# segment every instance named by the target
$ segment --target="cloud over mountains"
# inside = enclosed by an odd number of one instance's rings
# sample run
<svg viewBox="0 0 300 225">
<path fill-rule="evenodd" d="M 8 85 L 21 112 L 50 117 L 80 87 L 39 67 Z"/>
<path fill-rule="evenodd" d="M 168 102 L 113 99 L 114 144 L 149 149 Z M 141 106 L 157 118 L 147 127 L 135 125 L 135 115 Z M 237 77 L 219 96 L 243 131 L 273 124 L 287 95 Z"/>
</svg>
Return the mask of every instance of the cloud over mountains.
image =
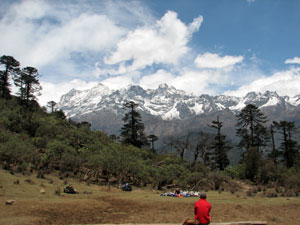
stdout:
<svg viewBox="0 0 300 225">
<path fill-rule="evenodd" d="M 260 65 L 244 53 L 232 55 L 221 49 L 192 48 L 195 43 L 201 46 L 201 42 L 196 42 L 195 35 L 200 32 L 205 21 L 205 16 L 200 14 L 189 20 L 183 20 L 180 13 L 170 10 L 159 16 L 150 9 L 144 2 L 134 1 L 70 1 L 29 0 L 25 1 L 4 1 L 3 6 L 7 10 L 1 10 L 0 21 L 0 41 L 2 45 L 0 55 L 11 55 L 21 62 L 22 66 L 34 66 L 40 71 L 43 94 L 39 100 L 43 104 L 51 100 L 59 101 L 59 97 L 74 87 L 87 90 L 97 82 L 101 82 L 112 89 L 118 89 L 131 84 L 137 84 L 145 88 L 154 88 L 163 82 L 175 87 L 197 95 L 205 93 L 213 95 L 223 93 L 238 95 L 251 91 L 259 91 L 263 92 L 267 89 L 283 94 L 292 95 L 300 94 L 297 88 L 300 78 L 299 70 L 300 58 L 296 56 L 292 59 L 286 59 L 285 64 L 292 64 L 292 68 L 267 74 L 260 69 Z"/>
</svg>

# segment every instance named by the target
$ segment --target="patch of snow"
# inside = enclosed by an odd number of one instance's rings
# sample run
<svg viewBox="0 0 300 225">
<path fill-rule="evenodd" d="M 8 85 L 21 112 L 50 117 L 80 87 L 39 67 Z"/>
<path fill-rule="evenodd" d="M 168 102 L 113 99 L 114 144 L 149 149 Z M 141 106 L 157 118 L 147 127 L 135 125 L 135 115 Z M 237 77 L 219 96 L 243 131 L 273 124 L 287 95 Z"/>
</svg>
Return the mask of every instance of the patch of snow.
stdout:
<svg viewBox="0 0 300 225">
<path fill-rule="evenodd" d="M 222 110 L 226 108 L 225 106 L 220 103 L 215 103 L 218 109 L 218 110 Z"/>
<path fill-rule="evenodd" d="M 203 104 L 201 104 L 195 103 L 194 107 L 189 108 L 192 110 L 190 111 L 192 111 L 197 115 L 199 115 L 203 113 L 204 113 L 203 106 Z"/>
<path fill-rule="evenodd" d="M 229 109 L 235 111 L 239 111 L 243 109 L 246 105 L 244 102 L 245 101 L 240 101 L 237 105 L 229 107 Z"/>
<path fill-rule="evenodd" d="M 280 103 L 279 99 L 275 97 L 270 97 L 272 98 L 269 98 L 268 102 L 261 107 L 273 106 L 278 104 L 279 103 Z"/>
<path fill-rule="evenodd" d="M 180 118 L 178 110 L 176 109 L 176 105 L 174 105 L 172 109 L 163 115 L 161 115 L 162 119 L 167 120 L 175 119 L 179 119 Z"/>
<path fill-rule="evenodd" d="M 296 95 L 298 96 L 290 97 L 288 100 L 288 101 L 291 105 L 296 106 L 298 106 L 300 103 L 300 95 Z"/>
</svg>

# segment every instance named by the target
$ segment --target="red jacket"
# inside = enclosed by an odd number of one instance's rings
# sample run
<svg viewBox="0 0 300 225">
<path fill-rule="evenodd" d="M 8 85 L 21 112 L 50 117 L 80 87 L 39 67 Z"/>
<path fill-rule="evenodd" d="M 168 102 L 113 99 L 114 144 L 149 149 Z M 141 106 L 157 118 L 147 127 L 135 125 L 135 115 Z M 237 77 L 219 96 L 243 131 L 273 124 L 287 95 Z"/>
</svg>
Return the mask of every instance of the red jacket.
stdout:
<svg viewBox="0 0 300 225">
<path fill-rule="evenodd" d="M 210 218 L 211 204 L 207 201 L 205 199 L 201 199 L 196 202 L 195 201 L 194 207 L 195 221 L 196 219 L 202 224 L 206 224 L 210 222 Z"/>
</svg>

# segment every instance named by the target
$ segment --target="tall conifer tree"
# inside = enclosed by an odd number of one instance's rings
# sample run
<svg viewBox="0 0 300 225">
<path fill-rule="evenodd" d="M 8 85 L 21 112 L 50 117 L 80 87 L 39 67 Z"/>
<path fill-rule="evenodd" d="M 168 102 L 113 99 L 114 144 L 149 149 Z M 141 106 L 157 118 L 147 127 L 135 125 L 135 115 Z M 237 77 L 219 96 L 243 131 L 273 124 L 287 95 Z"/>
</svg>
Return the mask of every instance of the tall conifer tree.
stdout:
<svg viewBox="0 0 300 225">
<path fill-rule="evenodd" d="M 129 102 L 124 104 L 125 108 L 129 109 L 129 112 L 125 114 L 124 119 L 123 117 L 124 124 L 122 128 L 121 129 L 121 140 L 123 144 L 127 144 L 128 145 L 130 144 L 140 148 L 144 146 L 148 145 L 147 137 L 145 136 L 144 131 L 144 125 L 142 122 L 140 113 L 136 111 L 137 106 L 139 105 L 132 101 Z"/>
<path fill-rule="evenodd" d="M 243 147 L 247 150 L 250 147 L 257 147 L 258 150 L 261 146 L 265 146 L 267 141 L 268 141 L 268 133 L 266 128 L 264 125 L 267 121 L 267 117 L 261 112 L 259 108 L 252 104 L 248 104 L 247 106 L 242 109 L 242 110 L 237 116 L 238 121 L 236 125 L 237 129 L 236 131 L 237 135 L 237 136 L 241 137 L 240 144 L 239 142 L 239 147 Z"/>
<path fill-rule="evenodd" d="M 266 145 L 268 138 L 268 133 L 266 128 L 264 125 L 267 121 L 266 116 L 261 112 L 259 108 L 252 104 L 248 104 L 247 106 L 243 108 L 241 112 L 237 116 L 238 121 L 236 130 L 237 136 L 241 136 L 241 140 L 238 147 L 244 148 L 245 151 L 242 155 L 242 161 L 246 168 L 246 178 L 253 180 L 256 178 L 260 164 L 261 154 L 260 148 Z"/>
<path fill-rule="evenodd" d="M 281 146 L 280 145 L 281 152 L 280 152 L 284 162 L 288 168 L 293 167 L 296 163 L 296 162 L 299 157 L 299 153 L 297 143 L 293 138 L 293 133 L 294 135 L 296 131 L 297 133 L 297 129 L 294 122 L 282 121 L 278 122 L 274 121 L 273 123 L 278 132 L 282 135 L 282 139 Z"/>
<path fill-rule="evenodd" d="M 220 170 L 224 170 L 229 164 L 229 160 L 227 156 L 227 152 L 230 150 L 230 146 L 229 145 L 227 140 L 226 142 L 226 136 L 221 134 L 221 130 L 223 126 L 223 125 L 222 121 L 221 123 L 218 116 L 217 119 L 218 120 L 212 121 L 212 125 L 209 126 L 217 130 L 217 135 L 215 136 L 215 140 L 212 146 L 212 147 L 214 150 L 214 158 L 213 156 L 216 165 Z"/>
<path fill-rule="evenodd" d="M 19 94 L 21 99 L 26 101 L 27 102 L 36 98 L 35 94 L 40 95 L 39 91 L 42 89 L 38 79 L 39 78 L 39 74 L 37 69 L 33 67 L 25 67 L 14 80 L 15 85 L 19 87 Z"/>
<path fill-rule="evenodd" d="M 0 57 L 0 65 L 4 65 L 4 67 L 5 67 L 3 71 L 0 71 L 0 91 L 1 97 L 8 98 L 10 97 L 10 86 L 9 79 L 13 77 L 9 77 L 12 76 L 13 76 L 18 73 L 20 69 L 19 70 L 20 63 L 15 59 L 11 56 L 8 56 L 4 55 Z"/>
</svg>

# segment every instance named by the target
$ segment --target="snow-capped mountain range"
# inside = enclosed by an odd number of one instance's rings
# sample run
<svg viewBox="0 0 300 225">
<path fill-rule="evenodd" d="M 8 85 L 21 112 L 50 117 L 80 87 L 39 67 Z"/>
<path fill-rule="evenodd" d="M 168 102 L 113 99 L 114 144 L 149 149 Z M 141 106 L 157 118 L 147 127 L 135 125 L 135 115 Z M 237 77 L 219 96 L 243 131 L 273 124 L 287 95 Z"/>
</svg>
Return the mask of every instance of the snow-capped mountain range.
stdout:
<svg viewBox="0 0 300 225">
<path fill-rule="evenodd" d="M 99 112 L 104 110 L 119 116 L 123 117 L 124 113 L 124 109 L 123 104 L 132 100 L 139 105 L 138 110 L 142 112 L 150 115 L 159 117 L 163 120 L 180 120 L 199 115 L 214 113 L 225 110 L 228 110 L 234 113 L 238 112 L 248 104 L 253 104 L 262 109 L 269 107 L 280 107 L 286 110 L 292 110 L 300 105 L 300 95 L 291 97 L 287 96 L 280 96 L 275 92 L 268 91 L 264 93 L 249 92 L 245 97 L 238 97 L 222 95 L 213 96 L 207 95 L 203 95 L 197 96 L 175 88 L 166 84 L 162 84 L 156 89 L 144 89 L 136 85 L 131 85 L 126 88 L 118 90 L 112 90 L 100 83 L 91 89 L 81 91 L 73 89 L 61 97 L 58 107 L 63 110 L 68 117 L 73 118 L 80 117 L 92 113 Z"/>
</svg>

